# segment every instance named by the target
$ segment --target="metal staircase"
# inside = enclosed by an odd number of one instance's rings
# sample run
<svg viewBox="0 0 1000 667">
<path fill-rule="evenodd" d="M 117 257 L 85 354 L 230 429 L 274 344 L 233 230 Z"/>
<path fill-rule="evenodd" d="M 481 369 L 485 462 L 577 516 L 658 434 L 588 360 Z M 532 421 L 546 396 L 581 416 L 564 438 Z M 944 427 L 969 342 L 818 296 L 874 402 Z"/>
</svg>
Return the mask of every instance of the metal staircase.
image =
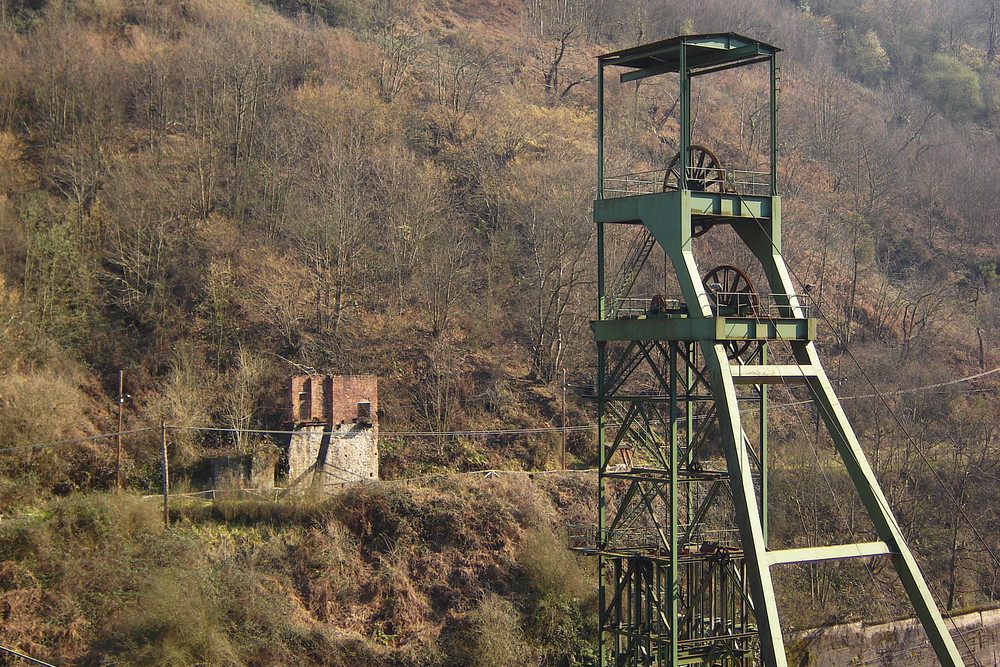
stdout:
<svg viewBox="0 0 1000 667">
<path fill-rule="evenodd" d="M 605 302 L 605 316 L 612 319 L 618 316 L 620 306 L 629 293 L 656 242 L 654 237 L 645 228 L 639 228 L 628 255 L 619 268 L 606 295 Z"/>
</svg>

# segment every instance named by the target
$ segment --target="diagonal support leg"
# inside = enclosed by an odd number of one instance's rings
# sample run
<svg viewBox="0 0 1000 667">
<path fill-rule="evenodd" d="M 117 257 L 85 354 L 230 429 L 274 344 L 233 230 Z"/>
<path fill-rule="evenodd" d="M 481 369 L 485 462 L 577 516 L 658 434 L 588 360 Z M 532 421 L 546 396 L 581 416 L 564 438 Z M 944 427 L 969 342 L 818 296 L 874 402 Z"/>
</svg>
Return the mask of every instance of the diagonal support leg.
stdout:
<svg viewBox="0 0 1000 667">
<path fill-rule="evenodd" d="M 729 369 L 729 362 L 724 345 L 720 343 L 704 343 L 702 349 L 713 382 L 713 392 L 718 412 L 718 418 L 730 475 L 730 482 L 755 610 L 763 663 L 769 667 L 783 667 L 787 665 L 771 575 L 766 557 L 766 546 L 756 493 L 753 485 L 751 459 L 744 436 L 735 387 Z"/>
<path fill-rule="evenodd" d="M 799 364 L 813 363 L 819 371 L 809 382 L 808 386 L 840 455 L 880 538 L 888 544 L 893 553 L 893 564 L 941 665 L 948 667 L 956 667 L 965 665 L 953 640 L 947 629 L 932 594 L 923 577 L 912 553 L 907 546 L 899 526 L 882 491 L 828 378 L 822 369 L 813 343 L 792 345 Z"/>
</svg>

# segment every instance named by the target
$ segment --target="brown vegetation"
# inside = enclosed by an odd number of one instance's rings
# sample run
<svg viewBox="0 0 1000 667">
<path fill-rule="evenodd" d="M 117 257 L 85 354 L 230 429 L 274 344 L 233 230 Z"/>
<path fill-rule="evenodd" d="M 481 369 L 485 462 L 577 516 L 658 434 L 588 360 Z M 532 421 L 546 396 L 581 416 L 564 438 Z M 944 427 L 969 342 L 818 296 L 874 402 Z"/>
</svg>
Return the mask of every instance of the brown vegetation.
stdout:
<svg viewBox="0 0 1000 667">
<path fill-rule="evenodd" d="M 593 193 L 594 54 L 684 32 L 735 31 L 782 46 L 781 175 L 787 260 L 803 283 L 815 283 L 823 352 L 845 396 L 872 394 L 852 358 L 886 391 L 928 385 L 995 367 L 1000 303 L 997 269 L 1000 91 L 995 2 L 709 0 L 703 3 L 506 1 L 442 3 L 336 0 L 0 0 L 0 450 L 114 430 L 118 369 L 127 369 L 126 426 L 279 426 L 282 381 L 300 367 L 380 376 L 384 429 L 433 431 L 558 425 L 561 374 L 578 386 L 594 381 L 588 322 L 593 312 L 594 252 L 588 205 Z M 167 535 L 156 529 L 152 508 L 105 496 L 54 497 L 106 489 L 114 482 L 111 446 L 97 443 L 0 452 L 0 514 L 35 513 L 32 519 L 0 520 L 4 641 L 63 663 L 404 664 L 574 664 L 589 659 L 580 636 L 590 608 L 555 543 L 555 512 L 536 491 L 511 483 L 484 497 L 478 486 L 354 490 L 326 504 L 287 507 L 232 505 L 183 513 L 183 529 Z M 847 402 L 889 495 L 948 608 L 997 599 L 996 524 L 996 375 L 971 383 L 889 397 L 900 424 L 874 399 Z M 812 416 L 774 410 L 775 539 L 786 542 L 862 530 L 827 469 L 828 443 L 809 437 Z M 542 469 L 557 463 L 557 435 L 399 439 L 383 442 L 383 471 L 392 477 L 485 468 Z M 749 161 L 765 143 L 752 83 L 724 74 L 722 87 L 695 99 L 696 137 L 731 164 Z M 660 166 L 677 151 L 670 89 L 644 82 L 610 101 L 619 133 L 610 138 L 623 162 Z M 886 582 L 809 570 L 789 593 L 792 625 L 827 620 L 827 595 L 837 587 L 863 607 Z M 158 441 L 142 434 L 126 442 L 126 483 L 133 489 L 156 486 Z M 186 434 L 171 442 L 183 478 L 208 451 L 250 447 L 222 436 Z M 588 435 L 572 435 L 569 460 L 580 466 L 595 456 Z M 570 398 L 570 423 L 588 422 L 588 405 Z M 965 506 L 978 529 L 956 519 L 952 496 Z M 722 238 L 714 251 L 727 263 L 734 247 Z"/>
<path fill-rule="evenodd" d="M 524 478 L 480 479 L 445 478 L 428 486 L 391 485 L 351 489 L 327 499 L 286 503 L 221 502 L 177 510 L 172 531 L 163 531 L 155 503 L 125 496 L 80 494 L 55 504 L 49 513 L 0 522 L 0 612 L 4 620 L 3 643 L 60 664 L 144 665 L 236 664 L 397 665 L 448 664 L 493 665 L 578 664 L 593 622 L 596 586 L 585 560 L 565 550 L 559 514 L 549 497 L 568 491 L 582 498 L 580 485 L 571 475 L 537 484 Z"/>
</svg>

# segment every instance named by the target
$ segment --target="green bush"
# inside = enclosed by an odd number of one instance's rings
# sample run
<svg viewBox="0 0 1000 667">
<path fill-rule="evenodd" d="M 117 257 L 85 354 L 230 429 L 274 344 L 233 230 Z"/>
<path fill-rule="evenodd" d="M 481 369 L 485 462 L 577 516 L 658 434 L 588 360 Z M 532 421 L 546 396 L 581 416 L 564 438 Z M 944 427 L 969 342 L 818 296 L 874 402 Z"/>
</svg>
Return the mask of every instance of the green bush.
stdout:
<svg viewBox="0 0 1000 667">
<path fill-rule="evenodd" d="M 859 37 L 852 31 L 848 31 L 845 40 L 847 55 L 846 69 L 851 76 L 868 85 L 875 86 L 882 82 L 891 69 L 890 59 L 876 32 L 871 29 Z"/>
<path fill-rule="evenodd" d="M 541 665 L 579 665 L 596 664 L 594 639 L 596 635 L 596 596 L 597 584 L 593 576 L 593 569 L 586 567 L 582 557 L 569 550 L 565 539 L 558 539 L 553 531 L 544 526 L 533 528 L 527 532 L 521 546 L 520 562 L 529 590 L 526 625 L 532 638 L 542 651 Z"/>
<path fill-rule="evenodd" d="M 974 70 L 955 57 L 943 54 L 937 54 L 930 61 L 923 74 L 921 88 L 925 96 L 945 115 L 959 122 L 971 120 L 981 112 L 984 105 L 979 76 Z"/>
</svg>

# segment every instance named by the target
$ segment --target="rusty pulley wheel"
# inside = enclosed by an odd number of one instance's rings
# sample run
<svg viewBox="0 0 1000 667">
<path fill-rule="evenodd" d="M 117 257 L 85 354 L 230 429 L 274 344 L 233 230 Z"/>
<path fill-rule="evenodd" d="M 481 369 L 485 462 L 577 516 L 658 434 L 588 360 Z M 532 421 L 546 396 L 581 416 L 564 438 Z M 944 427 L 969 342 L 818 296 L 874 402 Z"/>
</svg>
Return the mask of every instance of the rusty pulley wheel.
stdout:
<svg viewBox="0 0 1000 667">
<path fill-rule="evenodd" d="M 688 171 L 686 181 L 687 189 L 695 191 L 708 191 L 723 192 L 725 188 L 724 170 L 719 160 L 711 150 L 704 146 L 691 144 L 687 149 L 688 155 Z M 680 165 L 680 153 L 676 153 L 668 165 L 664 179 L 663 190 L 679 189 L 681 184 Z"/>
<path fill-rule="evenodd" d="M 730 315 L 740 317 L 757 317 L 759 313 L 759 297 L 749 277 L 739 268 L 729 265 L 721 265 L 710 270 L 703 278 L 704 286 L 715 306 L 717 315 Z M 728 359 L 738 359 L 750 348 L 751 340 L 734 340 L 725 343 Z"/>
</svg>

